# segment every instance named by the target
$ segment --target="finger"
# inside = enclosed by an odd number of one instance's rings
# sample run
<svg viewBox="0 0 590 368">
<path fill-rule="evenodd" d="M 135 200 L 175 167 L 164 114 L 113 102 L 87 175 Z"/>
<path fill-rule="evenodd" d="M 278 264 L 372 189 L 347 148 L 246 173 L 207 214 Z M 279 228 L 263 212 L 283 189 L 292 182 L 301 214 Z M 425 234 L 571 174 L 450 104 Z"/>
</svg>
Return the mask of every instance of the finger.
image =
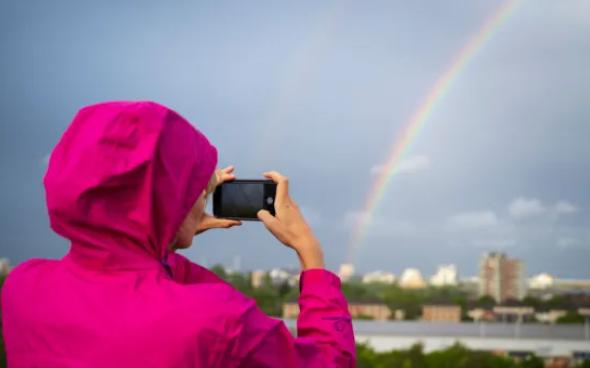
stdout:
<svg viewBox="0 0 590 368">
<path fill-rule="evenodd" d="M 235 180 L 236 178 L 236 176 L 232 174 L 224 174 L 221 179 L 221 183 L 222 183 Z"/>
<path fill-rule="evenodd" d="M 211 221 L 210 225 L 209 223 L 209 228 L 230 228 L 234 226 L 238 226 L 242 223 L 234 220 L 224 219 L 216 219 Z"/>
<path fill-rule="evenodd" d="M 227 219 L 224 223 L 224 227 L 230 228 L 228 227 L 238 226 L 242 225 L 242 222 L 237 220 L 232 220 Z"/>
<path fill-rule="evenodd" d="M 224 218 L 216 217 L 210 213 L 205 213 L 204 215 L 209 221 L 217 223 L 232 223 L 232 224 L 236 223 L 241 224 L 241 221 L 233 219 Z"/>
<path fill-rule="evenodd" d="M 274 232 L 279 224 L 279 221 L 266 210 L 260 210 L 257 212 L 257 216 L 270 231 L 274 234 Z"/>
<path fill-rule="evenodd" d="M 234 165 L 230 165 L 222 169 L 223 172 L 227 174 L 229 174 L 233 173 L 235 169 Z"/>
<path fill-rule="evenodd" d="M 276 200 L 281 201 L 285 201 L 289 199 L 288 188 L 289 184 L 288 182 L 288 178 L 279 173 L 275 171 L 271 171 L 263 173 L 263 175 L 268 178 L 274 181 L 277 185 L 276 196 Z"/>
<path fill-rule="evenodd" d="M 217 223 L 216 223 L 214 227 L 217 228 L 230 228 L 236 226 L 240 226 L 241 224 L 240 222 L 226 221 L 221 221 Z"/>
<path fill-rule="evenodd" d="M 237 226 L 242 224 L 241 221 L 232 219 L 218 218 L 208 213 L 205 213 L 202 222 L 206 222 L 209 227 L 228 227 Z"/>
<path fill-rule="evenodd" d="M 229 166 L 223 169 L 218 169 L 216 173 L 217 179 L 217 185 L 220 185 L 226 182 L 235 180 L 236 176 L 233 174 L 234 168 L 233 166 Z"/>
</svg>

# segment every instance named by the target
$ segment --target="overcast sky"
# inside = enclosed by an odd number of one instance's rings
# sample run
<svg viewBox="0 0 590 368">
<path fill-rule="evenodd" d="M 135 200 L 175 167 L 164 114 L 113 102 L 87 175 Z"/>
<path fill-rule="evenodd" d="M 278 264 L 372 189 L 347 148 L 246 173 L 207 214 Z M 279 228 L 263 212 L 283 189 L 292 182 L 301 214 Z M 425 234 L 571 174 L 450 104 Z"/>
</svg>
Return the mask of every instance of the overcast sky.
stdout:
<svg viewBox="0 0 590 368">
<path fill-rule="evenodd" d="M 292 191 L 324 245 L 329 268 L 334 269 L 345 260 L 354 222 L 393 141 L 438 77 L 502 1 L 303 1 L 291 2 L 263 1 L 95 1 L 19 1 L 0 2 L 0 194 L 2 209 L 0 253 L 15 264 L 32 257 L 61 258 L 69 244 L 49 229 L 42 184 L 48 155 L 79 107 L 101 101 L 123 99 L 158 101 L 178 111 L 210 138 L 220 150 L 220 164 L 236 164 L 239 176 L 251 178 L 270 168 L 290 176 Z M 560 277 L 590 278 L 590 4 L 585 0 L 526 0 L 468 64 L 410 146 L 402 172 L 392 179 L 354 263 L 361 272 L 379 269 L 399 274 L 407 267 L 417 267 L 430 276 L 439 264 L 456 263 L 462 276 L 475 275 L 481 254 L 497 249 L 525 261 L 528 275 L 546 271 Z M 204 265 L 238 263 L 244 269 L 297 266 L 296 256 L 272 238 L 258 222 L 234 229 L 203 234 L 185 254 Z"/>
</svg>

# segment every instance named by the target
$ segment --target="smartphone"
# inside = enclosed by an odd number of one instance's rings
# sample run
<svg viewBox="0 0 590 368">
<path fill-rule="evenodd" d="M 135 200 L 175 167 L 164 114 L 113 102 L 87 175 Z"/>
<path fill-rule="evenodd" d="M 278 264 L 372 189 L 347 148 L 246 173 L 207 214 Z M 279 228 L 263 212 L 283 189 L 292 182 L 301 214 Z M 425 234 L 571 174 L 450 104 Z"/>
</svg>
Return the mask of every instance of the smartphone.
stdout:
<svg viewBox="0 0 590 368">
<path fill-rule="evenodd" d="M 257 216 L 257 212 L 262 209 L 268 210 L 274 217 L 275 213 L 274 204 L 276 192 L 276 183 L 270 180 L 242 179 L 237 179 L 232 181 L 226 182 L 217 187 L 213 195 L 213 213 L 215 217 L 243 220 L 258 220 Z"/>
</svg>

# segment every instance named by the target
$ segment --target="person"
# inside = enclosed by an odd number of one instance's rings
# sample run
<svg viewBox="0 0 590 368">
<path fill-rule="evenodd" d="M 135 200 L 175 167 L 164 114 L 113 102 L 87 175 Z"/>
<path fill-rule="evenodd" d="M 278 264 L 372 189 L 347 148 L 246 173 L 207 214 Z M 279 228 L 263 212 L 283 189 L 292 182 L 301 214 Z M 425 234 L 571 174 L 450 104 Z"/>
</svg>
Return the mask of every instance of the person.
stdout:
<svg viewBox="0 0 590 368">
<path fill-rule="evenodd" d="M 266 316 L 253 301 L 208 270 L 180 255 L 175 250 L 191 246 L 194 235 L 213 228 L 225 228 L 240 225 L 237 221 L 216 218 L 204 212 L 206 199 L 217 184 L 234 179 L 233 167 L 217 170 L 217 152 L 204 135 L 173 110 L 151 101 L 114 101 L 87 106 L 78 112 L 51 154 L 47 171 L 43 179 L 51 229 L 71 242 L 69 252 L 60 260 L 33 259 L 20 264 L 9 275 L 3 288 L 1 301 L 3 330 L 9 367 L 353 367 L 355 363 L 354 335 L 346 301 L 341 291 L 338 277 L 325 269 L 321 246 L 290 195 L 287 179 L 275 171 L 264 175 L 277 183 L 275 217 L 265 211 L 258 212 L 259 218 L 274 236 L 297 253 L 301 266 L 297 338 L 293 337 L 282 321 Z"/>
</svg>

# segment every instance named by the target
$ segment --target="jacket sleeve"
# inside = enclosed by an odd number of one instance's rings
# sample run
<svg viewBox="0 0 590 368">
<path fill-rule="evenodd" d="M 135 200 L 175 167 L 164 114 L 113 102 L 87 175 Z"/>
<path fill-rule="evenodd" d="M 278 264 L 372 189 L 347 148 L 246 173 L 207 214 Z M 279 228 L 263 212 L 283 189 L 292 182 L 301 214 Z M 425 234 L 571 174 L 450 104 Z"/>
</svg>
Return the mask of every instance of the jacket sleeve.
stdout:
<svg viewBox="0 0 590 368">
<path fill-rule="evenodd" d="M 236 362 L 241 367 L 355 367 L 355 345 L 351 319 L 346 301 L 342 292 L 339 278 L 331 272 L 321 269 L 313 269 L 302 272 L 300 280 L 299 315 L 297 321 L 297 339 L 292 335 L 281 320 L 268 317 L 255 306 L 248 308 L 242 317 L 238 340 L 234 346 Z"/>
</svg>

